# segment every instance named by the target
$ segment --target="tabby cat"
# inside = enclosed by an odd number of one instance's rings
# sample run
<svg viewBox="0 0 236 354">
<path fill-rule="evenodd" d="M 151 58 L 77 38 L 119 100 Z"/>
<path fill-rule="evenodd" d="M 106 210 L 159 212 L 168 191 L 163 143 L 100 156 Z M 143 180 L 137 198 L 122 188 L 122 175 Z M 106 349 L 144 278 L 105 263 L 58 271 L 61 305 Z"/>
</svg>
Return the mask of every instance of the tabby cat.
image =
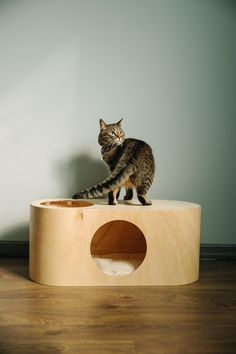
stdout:
<svg viewBox="0 0 236 354">
<path fill-rule="evenodd" d="M 124 198 L 124 200 L 131 200 L 133 196 L 133 187 L 136 188 L 138 198 L 142 205 L 152 205 L 151 201 L 147 199 L 147 193 L 153 181 L 155 168 L 153 153 L 149 145 L 143 141 L 135 139 L 125 139 L 125 135 L 121 125 L 122 119 L 116 123 L 112 124 L 105 123 L 104 120 L 100 119 L 100 132 L 98 137 L 98 141 L 101 146 L 101 152 L 102 158 L 109 167 L 111 174 L 102 182 L 97 185 L 80 192 L 74 195 L 72 199 L 89 198 L 94 198 L 102 196 L 108 193 L 108 201 L 110 205 L 116 205 L 119 195 L 121 187 L 125 187 L 126 191 Z"/>
</svg>

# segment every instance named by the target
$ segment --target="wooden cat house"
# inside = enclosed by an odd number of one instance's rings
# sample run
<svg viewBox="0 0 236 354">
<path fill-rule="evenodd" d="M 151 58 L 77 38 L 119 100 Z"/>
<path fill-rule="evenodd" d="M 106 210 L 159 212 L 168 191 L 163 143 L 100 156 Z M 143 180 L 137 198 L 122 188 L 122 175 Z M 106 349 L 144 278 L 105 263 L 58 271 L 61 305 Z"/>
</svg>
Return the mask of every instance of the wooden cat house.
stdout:
<svg viewBox="0 0 236 354">
<path fill-rule="evenodd" d="M 196 281 L 199 275 L 200 218 L 201 210 L 200 206 L 193 203 L 178 201 L 154 200 L 152 206 L 141 206 L 138 201 L 122 202 L 115 206 L 108 206 L 106 200 L 54 200 L 42 200 L 31 203 L 30 224 L 30 259 L 29 274 L 31 279 L 36 282 L 48 285 L 61 286 L 134 286 L 177 285 L 190 283 Z"/>
</svg>

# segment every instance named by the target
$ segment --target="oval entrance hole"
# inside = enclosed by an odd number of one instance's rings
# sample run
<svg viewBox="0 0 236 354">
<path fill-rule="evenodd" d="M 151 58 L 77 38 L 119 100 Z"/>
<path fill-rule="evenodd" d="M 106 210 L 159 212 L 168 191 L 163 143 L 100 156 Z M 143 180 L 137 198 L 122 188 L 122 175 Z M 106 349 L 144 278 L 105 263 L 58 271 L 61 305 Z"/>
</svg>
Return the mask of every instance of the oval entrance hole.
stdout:
<svg viewBox="0 0 236 354">
<path fill-rule="evenodd" d="M 103 273 L 110 275 L 115 275 L 119 276 L 128 274 L 134 272 L 141 264 L 146 256 L 147 246 L 145 237 L 141 230 L 135 225 L 130 222 L 122 220 L 114 220 L 103 225 L 95 232 L 90 245 L 90 250 L 92 258 Z"/>
</svg>

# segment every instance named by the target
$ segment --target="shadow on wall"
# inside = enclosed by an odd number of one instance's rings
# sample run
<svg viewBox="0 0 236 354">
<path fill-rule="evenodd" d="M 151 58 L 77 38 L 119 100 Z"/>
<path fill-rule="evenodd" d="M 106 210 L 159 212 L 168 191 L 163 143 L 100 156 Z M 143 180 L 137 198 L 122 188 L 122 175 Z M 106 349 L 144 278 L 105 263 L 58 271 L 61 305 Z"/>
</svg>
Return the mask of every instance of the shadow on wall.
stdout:
<svg viewBox="0 0 236 354">
<path fill-rule="evenodd" d="M 57 163 L 57 173 L 60 179 L 60 183 L 62 184 L 67 197 L 70 198 L 76 193 L 82 190 L 93 186 L 102 181 L 109 175 L 109 171 L 105 163 L 100 160 L 95 159 L 85 152 L 84 154 L 76 155 L 65 160 Z"/>
<path fill-rule="evenodd" d="M 104 180 L 109 174 L 108 169 L 105 164 L 100 160 L 92 158 L 90 155 L 85 153 L 85 154 L 78 155 L 68 158 L 63 161 L 57 162 L 56 169 L 57 178 L 60 178 L 60 183 L 62 190 L 66 195 L 66 197 L 71 198 L 73 194 L 74 194 L 81 190 L 92 186 Z M 24 222 L 22 223 L 13 225 L 1 230 L 0 231 L 0 240 L 5 241 L 27 241 L 29 237 L 29 222 Z"/>
</svg>

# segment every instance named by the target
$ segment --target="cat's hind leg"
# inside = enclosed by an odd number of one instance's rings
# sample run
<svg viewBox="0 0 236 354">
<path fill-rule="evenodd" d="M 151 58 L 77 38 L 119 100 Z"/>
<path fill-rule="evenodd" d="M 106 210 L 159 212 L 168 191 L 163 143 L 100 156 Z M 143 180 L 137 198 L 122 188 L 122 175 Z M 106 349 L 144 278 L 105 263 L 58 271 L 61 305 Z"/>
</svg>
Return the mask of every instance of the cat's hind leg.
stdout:
<svg viewBox="0 0 236 354">
<path fill-rule="evenodd" d="M 126 193 L 124 197 L 124 200 L 131 200 L 133 197 L 133 189 L 129 187 L 124 188 L 126 189 Z"/>
<path fill-rule="evenodd" d="M 138 186 L 137 189 L 137 195 L 139 200 L 142 205 L 147 206 L 152 205 L 152 201 L 147 198 L 147 189 L 143 186 Z"/>
</svg>

